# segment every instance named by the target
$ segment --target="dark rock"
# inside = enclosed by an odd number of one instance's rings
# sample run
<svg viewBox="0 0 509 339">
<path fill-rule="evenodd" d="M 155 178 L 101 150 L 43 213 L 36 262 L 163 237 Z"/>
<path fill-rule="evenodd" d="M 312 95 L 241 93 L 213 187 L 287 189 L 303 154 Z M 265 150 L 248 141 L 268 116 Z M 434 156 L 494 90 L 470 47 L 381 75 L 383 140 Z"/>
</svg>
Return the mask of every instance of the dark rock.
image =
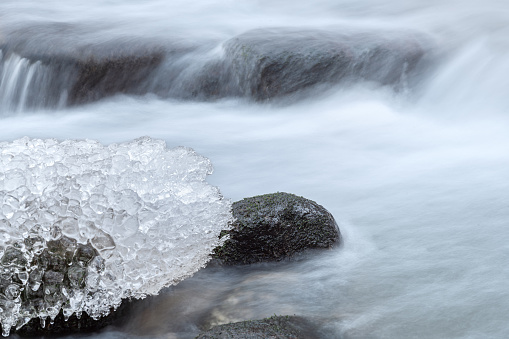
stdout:
<svg viewBox="0 0 509 339">
<path fill-rule="evenodd" d="M 151 93 L 159 96 L 195 100 L 212 100 L 227 97 L 244 97 L 262 100 L 281 97 L 321 85 L 349 84 L 361 81 L 368 81 L 391 86 L 397 90 L 408 87 L 418 74 L 428 49 L 428 38 L 413 32 L 366 32 L 283 29 L 261 29 L 249 31 L 233 38 L 221 45 L 220 41 L 193 41 L 175 37 L 125 36 L 108 26 L 100 27 L 60 23 L 31 23 L 4 30 L 0 44 L 2 55 L 0 67 L 16 79 L 9 80 L 13 87 L 8 98 L 1 98 L 10 109 L 51 108 L 88 103 L 117 94 L 141 95 Z"/>
<path fill-rule="evenodd" d="M 24 58 L 26 63 L 19 76 L 25 75 L 26 79 L 21 79 L 19 84 L 24 84 L 30 78 L 28 85 L 28 101 L 24 106 L 31 107 L 56 107 L 87 103 L 117 94 L 146 94 L 150 88 L 150 81 L 167 55 L 183 54 L 188 51 L 189 46 L 175 42 L 162 45 L 148 38 L 117 36 L 108 36 L 93 28 L 59 23 L 49 24 L 32 24 L 27 27 L 19 27 L 6 32 L 1 49 L 5 60 L 11 60 L 17 57 Z M 29 66 L 38 69 L 29 76 Z M 13 98 L 17 101 L 22 98 Z"/>
<path fill-rule="evenodd" d="M 282 260 L 307 249 L 320 248 L 330 248 L 340 242 L 341 236 L 337 225 L 333 217 L 325 208 L 310 200 L 287 193 L 274 193 L 244 199 L 233 204 L 233 215 L 236 219 L 231 231 L 223 231 L 222 236 L 230 235 L 222 247 L 217 247 L 214 251 L 213 257 L 226 264 L 247 264 L 266 261 Z"/>
<path fill-rule="evenodd" d="M 163 58 L 163 53 L 156 51 L 150 51 L 140 55 L 112 56 L 113 57 L 101 60 L 92 57 L 86 60 L 78 60 L 75 65 L 77 71 L 76 79 L 69 93 L 68 100 L 68 104 L 72 105 L 96 101 L 102 98 L 118 94 L 144 94 L 144 90 L 140 85 L 149 79 L 152 71 L 154 71 L 161 62 Z"/>
<path fill-rule="evenodd" d="M 239 96 L 242 94 L 236 84 L 232 82 L 232 77 L 231 68 L 227 62 L 223 59 L 216 59 L 194 68 L 195 70 L 182 79 L 180 93 L 175 93 L 175 89 L 173 92 L 174 96 L 190 99 L 207 100 Z"/>
<path fill-rule="evenodd" d="M 412 33 L 378 32 L 359 33 L 345 31 L 341 32 L 312 30 L 280 29 L 259 29 L 250 31 L 236 37 L 225 43 L 226 54 L 231 58 L 234 80 L 246 95 L 259 100 L 268 99 L 296 92 L 320 83 L 333 83 L 364 80 L 373 81 L 382 85 L 391 85 L 397 87 L 405 86 L 408 77 L 416 67 L 425 54 L 422 37 Z"/>
<path fill-rule="evenodd" d="M 296 339 L 317 338 L 319 337 L 313 324 L 304 318 L 296 316 L 274 316 L 266 319 L 239 322 L 216 326 L 207 331 L 201 333 L 196 339 L 263 339 L 267 338 L 282 339 Z"/>
</svg>

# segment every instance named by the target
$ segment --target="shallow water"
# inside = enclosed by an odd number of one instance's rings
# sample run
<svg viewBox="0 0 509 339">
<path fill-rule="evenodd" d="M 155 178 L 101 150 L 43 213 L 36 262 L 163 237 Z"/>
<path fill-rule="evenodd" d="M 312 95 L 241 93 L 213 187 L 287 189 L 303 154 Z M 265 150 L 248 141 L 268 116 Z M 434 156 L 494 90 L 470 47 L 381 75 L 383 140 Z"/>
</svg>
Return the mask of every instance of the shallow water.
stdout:
<svg viewBox="0 0 509 339">
<path fill-rule="evenodd" d="M 91 31 L 91 40 L 111 35 L 135 34 L 164 40 L 168 35 L 191 39 L 222 42 L 251 28 L 280 26 L 323 27 L 418 29 L 432 37 L 437 62 L 421 78 L 418 86 L 399 93 L 367 83 L 321 89 L 311 95 L 267 103 L 257 103 L 242 99 L 226 99 L 213 102 L 180 101 L 149 96 L 118 96 L 87 105 L 66 108 L 2 113 L 0 140 L 12 140 L 19 137 L 96 139 L 105 144 L 129 140 L 144 135 L 165 140 L 169 146 L 187 145 L 211 159 L 216 171 L 208 180 L 234 201 L 249 196 L 278 191 L 291 192 L 317 201 L 333 213 L 345 238 L 342 249 L 309 254 L 292 262 L 237 268 L 209 268 L 170 289 L 134 312 L 130 326 L 91 335 L 106 338 L 127 337 L 192 338 L 207 325 L 284 314 L 310 316 L 319 324 L 324 338 L 506 338 L 509 334 L 506 315 L 509 311 L 508 272 L 509 171 L 509 114 L 509 46 L 508 39 L 509 5 L 502 1 L 339 1 L 225 1 L 219 2 L 199 0 L 193 3 L 150 1 L 142 5 L 132 2 L 27 2 L 1 1 L 0 10 L 4 29 L 32 21 L 55 21 L 85 24 Z"/>
</svg>

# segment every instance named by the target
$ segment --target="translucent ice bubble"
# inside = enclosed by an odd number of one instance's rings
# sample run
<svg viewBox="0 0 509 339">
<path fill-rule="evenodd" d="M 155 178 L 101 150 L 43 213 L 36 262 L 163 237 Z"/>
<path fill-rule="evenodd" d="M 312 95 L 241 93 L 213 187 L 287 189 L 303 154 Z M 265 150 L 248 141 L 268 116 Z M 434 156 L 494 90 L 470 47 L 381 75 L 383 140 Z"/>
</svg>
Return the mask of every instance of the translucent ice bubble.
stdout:
<svg viewBox="0 0 509 339">
<path fill-rule="evenodd" d="M 72 140 L 60 141 L 23 138 L 10 143 L 0 142 L 0 319 L 4 335 L 8 335 L 12 327 L 20 328 L 33 318 L 40 318 L 43 323 L 48 316 L 52 321 L 61 310 L 66 319 L 74 313 L 78 315 L 85 312 L 95 319 L 106 315 L 125 298 L 140 298 L 158 293 L 161 288 L 174 284 L 191 275 L 205 265 L 213 248 L 221 243 L 218 237 L 220 231 L 227 228 L 231 219 L 231 203 L 222 197 L 218 189 L 204 180 L 213 171 L 209 160 L 184 147 L 167 149 L 164 142 L 144 137 L 131 142 L 106 146 L 91 140 L 78 141 Z"/>
</svg>

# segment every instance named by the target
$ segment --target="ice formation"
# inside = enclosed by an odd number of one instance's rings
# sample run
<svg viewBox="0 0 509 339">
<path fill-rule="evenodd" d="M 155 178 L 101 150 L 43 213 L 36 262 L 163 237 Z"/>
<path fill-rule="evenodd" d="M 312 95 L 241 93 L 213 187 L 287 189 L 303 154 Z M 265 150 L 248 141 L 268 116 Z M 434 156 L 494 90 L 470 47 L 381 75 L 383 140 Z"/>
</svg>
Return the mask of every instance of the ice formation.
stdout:
<svg viewBox="0 0 509 339">
<path fill-rule="evenodd" d="M 65 317 L 84 312 L 95 318 L 108 314 L 111 307 L 117 307 L 123 298 L 142 298 L 147 295 L 157 294 L 161 288 L 174 284 L 189 276 L 205 265 L 213 248 L 219 244 L 218 233 L 227 227 L 231 219 L 231 203 L 223 198 L 218 189 L 205 182 L 205 177 L 213 171 L 209 160 L 184 147 L 167 149 L 164 142 L 144 137 L 131 142 L 106 146 L 91 140 L 78 141 L 74 140 L 58 141 L 23 138 L 10 143 L 0 142 L 0 313 L 3 335 L 8 335 L 12 326 L 19 328 L 33 318 L 52 320 L 62 310 Z"/>
</svg>

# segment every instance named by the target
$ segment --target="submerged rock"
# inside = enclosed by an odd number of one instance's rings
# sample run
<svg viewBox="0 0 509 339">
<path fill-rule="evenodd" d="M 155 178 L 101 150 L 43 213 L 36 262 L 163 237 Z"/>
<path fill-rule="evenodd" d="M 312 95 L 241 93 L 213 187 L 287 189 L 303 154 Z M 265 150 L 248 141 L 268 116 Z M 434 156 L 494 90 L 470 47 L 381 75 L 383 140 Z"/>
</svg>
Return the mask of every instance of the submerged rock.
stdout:
<svg viewBox="0 0 509 339">
<path fill-rule="evenodd" d="M 12 111 L 44 107 L 60 107 L 87 103 L 117 94 L 141 95 L 151 93 L 159 96 L 195 100 L 210 100 L 227 97 L 245 97 L 257 100 L 265 100 L 281 97 L 319 85 L 351 84 L 361 81 L 369 81 L 381 85 L 388 85 L 397 90 L 405 89 L 410 86 L 429 50 L 428 38 L 415 32 L 406 32 L 296 29 L 280 28 L 252 30 L 225 41 L 209 40 L 196 41 L 182 37 L 157 38 L 153 37 L 112 35 L 108 27 L 91 27 L 59 23 L 31 23 L 25 27 L 17 27 L 5 32 L 0 43 L 0 109 Z"/>
<path fill-rule="evenodd" d="M 191 46 L 178 42 L 161 44 L 149 38 L 138 37 L 112 36 L 98 32 L 96 28 L 60 23 L 36 24 L 7 31 L 0 47 L 3 72 L 7 83 L 0 86 L 0 97 L 5 101 L 10 101 L 10 109 L 19 110 L 30 108 L 68 106 L 92 102 L 116 94 L 145 94 L 150 91 L 151 83 L 159 67 L 167 55 L 177 56 L 186 53 Z"/>
<path fill-rule="evenodd" d="M 138 55 L 136 54 L 120 56 L 113 56 L 103 59 L 96 59 L 92 57 L 85 60 L 78 60 L 75 64 L 77 73 L 75 81 L 69 93 L 68 102 L 69 105 L 91 102 L 109 96 L 117 94 L 143 94 L 147 91 L 140 85 L 149 80 L 151 74 L 161 62 L 163 58 L 163 53 L 156 50 L 154 51 L 148 51 Z"/>
<path fill-rule="evenodd" d="M 314 325 L 306 319 L 298 316 L 274 316 L 260 320 L 254 320 L 239 322 L 216 326 L 200 334 L 196 339 L 243 339 L 247 338 L 254 339 L 263 339 L 267 338 L 282 339 L 296 339 L 317 338 L 318 336 Z"/>
<path fill-rule="evenodd" d="M 392 32 L 360 32 L 283 29 L 257 29 L 242 34 L 225 43 L 226 54 L 232 59 L 232 65 L 235 81 L 245 95 L 261 100 L 268 99 L 292 93 L 320 83 L 333 83 L 364 80 L 373 81 L 382 85 L 391 85 L 398 88 L 406 86 L 407 78 L 416 68 L 426 51 L 422 37 L 412 33 L 403 34 Z"/>
<path fill-rule="evenodd" d="M 319 248 L 330 248 L 340 243 L 341 238 L 340 231 L 333 217 L 325 208 L 313 201 L 289 193 L 274 193 L 249 198 L 233 203 L 232 207 L 235 220 L 231 231 L 222 231 L 222 236 L 230 236 L 223 245 L 214 249 L 213 257 L 226 264 L 248 264 L 257 262 L 281 260 L 308 249 Z"/>
</svg>

